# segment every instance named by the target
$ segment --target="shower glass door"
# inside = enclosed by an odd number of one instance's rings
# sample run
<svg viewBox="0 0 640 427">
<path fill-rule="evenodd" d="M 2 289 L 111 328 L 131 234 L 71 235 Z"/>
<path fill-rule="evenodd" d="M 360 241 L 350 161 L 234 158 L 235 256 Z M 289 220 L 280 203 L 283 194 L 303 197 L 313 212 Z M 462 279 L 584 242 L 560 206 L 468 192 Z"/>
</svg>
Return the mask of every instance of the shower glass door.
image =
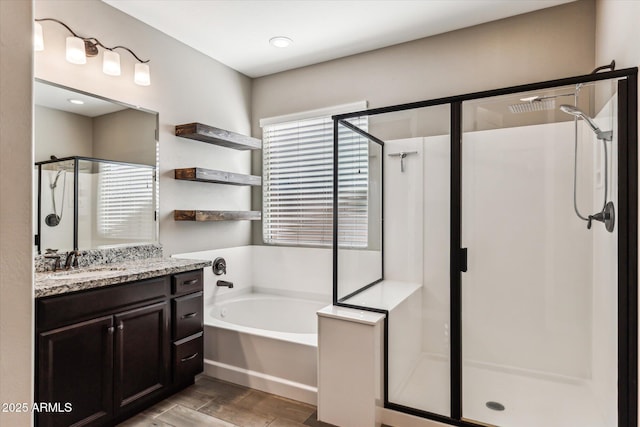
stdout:
<svg viewBox="0 0 640 427">
<path fill-rule="evenodd" d="M 449 261 L 450 241 L 450 186 L 449 182 L 451 158 L 450 141 L 450 108 L 447 104 L 390 113 L 372 117 L 370 121 L 371 128 L 384 142 L 383 154 L 384 222 L 384 284 L 399 297 L 385 307 L 388 311 L 388 398 L 391 403 L 441 416 L 451 416 L 450 309 L 450 265 Z"/>
<path fill-rule="evenodd" d="M 461 245 L 467 249 L 467 271 L 462 274 L 462 418 L 473 422 L 506 427 L 604 427 L 617 425 L 617 225 L 598 221 L 612 212 L 610 206 L 617 207 L 617 80 L 605 81 L 481 99 L 463 103 Z"/>
</svg>

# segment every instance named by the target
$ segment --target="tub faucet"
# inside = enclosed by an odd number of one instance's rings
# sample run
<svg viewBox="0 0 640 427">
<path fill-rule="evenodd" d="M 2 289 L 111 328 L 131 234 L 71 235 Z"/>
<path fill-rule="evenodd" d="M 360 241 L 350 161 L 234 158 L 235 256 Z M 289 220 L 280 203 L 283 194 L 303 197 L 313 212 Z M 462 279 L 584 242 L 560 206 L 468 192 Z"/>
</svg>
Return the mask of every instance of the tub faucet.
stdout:
<svg viewBox="0 0 640 427">
<path fill-rule="evenodd" d="M 233 288 L 233 282 L 226 281 L 222 280 L 218 280 L 216 284 L 220 287 L 224 287 Z"/>
</svg>

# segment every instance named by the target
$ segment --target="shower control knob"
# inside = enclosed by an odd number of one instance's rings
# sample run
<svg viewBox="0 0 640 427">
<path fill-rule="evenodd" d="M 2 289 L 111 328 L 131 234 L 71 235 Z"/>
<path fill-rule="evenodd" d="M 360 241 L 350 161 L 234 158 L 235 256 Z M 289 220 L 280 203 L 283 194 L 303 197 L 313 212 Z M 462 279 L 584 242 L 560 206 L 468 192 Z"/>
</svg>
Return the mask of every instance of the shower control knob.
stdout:
<svg viewBox="0 0 640 427">
<path fill-rule="evenodd" d="M 224 258 L 221 257 L 217 257 L 213 262 L 212 268 L 215 275 L 219 275 L 226 274 L 226 262 Z"/>
</svg>

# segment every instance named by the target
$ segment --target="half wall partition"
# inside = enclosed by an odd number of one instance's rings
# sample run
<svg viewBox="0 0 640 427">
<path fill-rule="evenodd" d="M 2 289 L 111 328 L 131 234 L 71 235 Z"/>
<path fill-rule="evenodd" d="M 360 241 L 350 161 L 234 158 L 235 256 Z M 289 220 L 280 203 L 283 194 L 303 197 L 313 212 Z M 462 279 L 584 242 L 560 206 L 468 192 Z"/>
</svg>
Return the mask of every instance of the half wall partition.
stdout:
<svg viewBox="0 0 640 427">
<path fill-rule="evenodd" d="M 384 402 L 386 407 L 455 425 L 536 426 L 637 427 L 637 71 L 632 68 L 334 116 L 334 229 L 334 304 L 386 313 Z M 370 161 L 355 166 L 361 179 L 340 172 L 355 159 L 362 163 L 364 149 Z M 366 204 L 367 215 L 354 215 L 354 206 Z M 350 230 L 360 230 L 358 242 L 348 240 Z M 351 124 L 356 116 L 367 128 Z"/>
</svg>

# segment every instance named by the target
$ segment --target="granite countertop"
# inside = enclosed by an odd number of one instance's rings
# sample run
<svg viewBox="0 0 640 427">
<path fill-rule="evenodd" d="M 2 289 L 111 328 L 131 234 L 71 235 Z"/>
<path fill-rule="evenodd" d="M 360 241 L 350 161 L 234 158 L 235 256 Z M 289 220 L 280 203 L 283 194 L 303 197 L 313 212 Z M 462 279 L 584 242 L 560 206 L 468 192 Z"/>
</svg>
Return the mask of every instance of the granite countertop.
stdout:
<svg viewBox="0 0 640 427">
<path fill-rule="evenodd" d="M 36 272 L 35 277 L 34 293 L 36 298 L 58 295 L 77 291 L 103 287 L 188 271 L 211 266 L 212 262 L 208 260 L 195 260 L 157 257 L 133 260 L 127 260 L 111 264 L 103 264 L 77 268 L 72 270 L 60 270 L 56 272 Z"/>
</svg>

